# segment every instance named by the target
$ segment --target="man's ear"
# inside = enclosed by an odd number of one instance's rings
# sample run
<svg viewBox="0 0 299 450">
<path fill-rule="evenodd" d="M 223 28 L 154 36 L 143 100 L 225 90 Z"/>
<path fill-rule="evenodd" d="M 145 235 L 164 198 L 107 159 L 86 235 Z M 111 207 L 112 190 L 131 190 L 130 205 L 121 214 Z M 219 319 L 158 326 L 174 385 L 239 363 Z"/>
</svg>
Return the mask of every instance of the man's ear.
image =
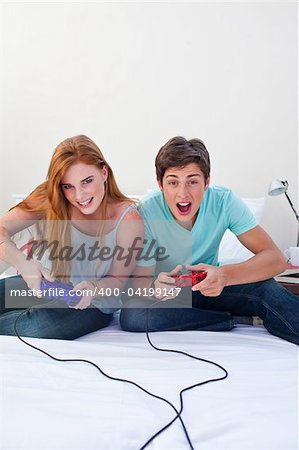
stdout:
<svg viewBox="0 0 299 450">
<path fill-rule="evenodd" d="M 157 181 L 158 185 L 160 190 L 163 191 L 163 187 L 162 183 L 158 180 Z"/>
<path fill-rule="evenodd" d="M 207 190 L 209 186 L 210 182 L 210 177 L 208 177 L 205 182 L 205 190 Z"/>
</svg>

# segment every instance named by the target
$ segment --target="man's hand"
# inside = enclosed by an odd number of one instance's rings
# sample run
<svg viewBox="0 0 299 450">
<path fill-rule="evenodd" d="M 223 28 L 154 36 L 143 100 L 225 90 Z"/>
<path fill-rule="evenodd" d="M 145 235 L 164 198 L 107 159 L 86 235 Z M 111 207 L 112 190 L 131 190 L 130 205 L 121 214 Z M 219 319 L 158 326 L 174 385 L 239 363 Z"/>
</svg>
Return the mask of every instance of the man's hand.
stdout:
<svg viewBox="0 0 299 450">
<path fill-rule="evenodd" d="M 192 291 L 200 291 L 204 296 L 213 297 L 220 295 L 223 289 L 226 285 L 227 281 L 220 267 L 213 266 L 205 264 L 198 264 L 196 265 L 186 265 L 186 269 L 193 271 L 204 271 L 208 274 L 205 279 L 192 287 Z"/>
<path fill-rule="evenodd" d="M 154 296 L 158 299 L 163 301 L 174 298 L 177 296 L 175 292 L 171 293 L 169 293 L 172 289 L 174 292 L 175 284 L 175 280 L 174 276 L 178 275 L 181 273 L 182 269 L 182 265 L 177 265 L 172 271 L 168 272 L 160 272 L 157 278 L 154 283 L 155 292 Z M 170 294 L 165 296 L 165 293 L 168 293 Z"/>
</svg>

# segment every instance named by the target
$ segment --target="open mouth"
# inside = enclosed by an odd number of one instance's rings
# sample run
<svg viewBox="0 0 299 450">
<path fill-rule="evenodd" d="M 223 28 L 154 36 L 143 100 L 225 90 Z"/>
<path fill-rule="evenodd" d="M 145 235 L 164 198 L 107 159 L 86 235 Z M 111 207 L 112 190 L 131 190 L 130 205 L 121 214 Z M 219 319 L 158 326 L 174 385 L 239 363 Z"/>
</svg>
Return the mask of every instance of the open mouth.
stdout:
<svg viewBox="0 0 299 450">
<path fill-rule="evenodd" d="M 186 215 L 190 213 L 192 204 L 190 203 L 192 202 L 180 202 L 176 204 L 180 214 L 182 215 Z"/>
<path fill-rule="evenodd" d="M 81 202 L 77 201 L 77 204 L 82 208 L 88 207 L 91 203 L 93 199 L 93 197 L 90 198 L 86 200 Z"/>
</svg>

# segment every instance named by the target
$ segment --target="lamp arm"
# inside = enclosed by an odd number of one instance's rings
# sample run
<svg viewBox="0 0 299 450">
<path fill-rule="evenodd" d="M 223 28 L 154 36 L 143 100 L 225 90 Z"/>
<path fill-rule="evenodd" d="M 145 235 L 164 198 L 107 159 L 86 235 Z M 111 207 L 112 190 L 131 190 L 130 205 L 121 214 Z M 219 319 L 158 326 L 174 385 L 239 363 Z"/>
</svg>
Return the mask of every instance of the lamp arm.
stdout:
<svg viewBox="0 0 299 450">
<path fill-rule="evenodd" d="M 296 210 L 293 205 L 293 204 L 290 199 L 287 193 L 285 191 L 285 195 L 295 215 L 298 222 L 299 222 L 299 216 Z"/>
<path fill-rule="evenodd" d="M 298 222 L 297 239 L 297 247 L 299 247 L 299 216 L 290 199 L 287 193 L 285 193 L 285 195 L 295 215 Z"/>
</svg>

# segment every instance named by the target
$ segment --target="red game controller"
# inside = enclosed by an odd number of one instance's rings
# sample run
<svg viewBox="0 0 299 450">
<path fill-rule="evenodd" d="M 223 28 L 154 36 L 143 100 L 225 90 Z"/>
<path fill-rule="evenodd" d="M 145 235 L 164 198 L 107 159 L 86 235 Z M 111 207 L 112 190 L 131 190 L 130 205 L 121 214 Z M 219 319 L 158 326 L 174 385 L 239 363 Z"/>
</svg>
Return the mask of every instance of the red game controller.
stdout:
<svg viewBox="0 0 299 450">
<path fill-rule="evenodd" d="M 175 276 L 175 285 L 178 287 L 186 287 L 193 286 L 197 284 L 206 278 L 207 274 L 205 271 L 200 271 L 198 272 L 194 272 L 182 275 L 179 275 Z"/>
</svg>

